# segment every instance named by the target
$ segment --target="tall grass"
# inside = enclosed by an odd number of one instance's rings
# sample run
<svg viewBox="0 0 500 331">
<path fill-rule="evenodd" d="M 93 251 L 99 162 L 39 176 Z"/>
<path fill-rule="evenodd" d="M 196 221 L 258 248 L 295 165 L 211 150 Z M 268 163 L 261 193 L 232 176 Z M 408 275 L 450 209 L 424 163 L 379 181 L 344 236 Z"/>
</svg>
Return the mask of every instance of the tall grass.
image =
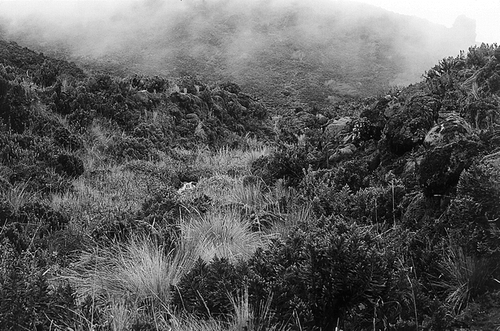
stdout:
<svg viewBox="0 0 500 331">
<path fill-rule="evenodd" d="M 435 284 L 446 292 L 446 303 L 452 312 L 456 314 L 460 313 L 468 304 L 473 298 L 484 291 L 487 283 L 492 276 L 495 267 L 498 263 L 491 258 L 471 256 L 467 255 L 462 248 L 458 244 L 450 242 L 442 260 L 440 264 L 441 270 L 443 274 L 443 279 Z"/>
<path fill-rule="evenodd" d="M 165 184 L 159 183 L 151 184 L 154 179 L 147 175 L 128 170 L 125 166 L 111 166 L 99 174 L 92 176 L 83 176 L 73 181 L 73 190 L 65 193 L 52 195 L 51 200 L 51 205 L 54 209 L 65 213 L 71 216 L 71 221 L 70 226 L 75 230 L 85 233 L 90 232 L 105 223 L 127 215 L 131 215 L 137 212 L 147 198 L 152 196 L 158 188 Z"/>
<path fill-rule="evenodd" d="M 18 183 L 12 186 L 9 185 L 6 190 L 0 193 L 1 198 L 11 207 L 14 212 L 18 212 L 21 207 L 28 202 L 32 202 L 36 199 L 37 193 L 31 192 L 29 189 L 29 180 L 25 182 Z"/>
<path fill-rule="evenodd" d="M 228 174 L 234 176 L 239 176 L 247 174 L 250 174 L 251 166 L 252 162 L 261 156 L 268 155 L 272 152 L 272 148 L 265 144 L 259 142 L 254 139 L 247 138 L 246 149 L 241 148 L 233 149 L 226 147 L 221 148 L 216 151 L 211 151 L 208 149 L 197 149 L 194 161 L 194 166 L 206 173 L 217 174 Z"/>
<path fill-rule="evenodd" d="M 198 247 L 181 244 L 176 250 L 167 253 L 149 237 L 140 236 L 131 239 L 127 244 L 113 243 L 106 247 L 98 247 L 81 254 L 79 260 L 72 265 L 64 278 L 70 280 L 76 290 L 77 298 L 82 301 L 88 296 L 95 298 L 99 302 L 105 305 L 107 301 L 119 298 L 128 298 L 130 302 L 148 302 L 163 307 L 167 307 L 170 301 L 171 293 L 171 286 L 177 284 L 182 276 L 193 267 L 199 255 Z"/>
<path fill-rule="evenodd" d="M 284 326 L 273 324 L 272 319 L 273 315 L 270 307 L 272 300 L 272 296 L 269 296 L 266 301 L 261 303 L 258 307 L 253 307 L 249 302 L 249 296 L 248 287 L 244 287 L 238 295 L 228 297 L 233 305 L 234 312 L 233 319 L 229 329 L 237 331 L 262 331 L 281 330 L 285 330 Z"/>
<path fill-rule="evenodd" d="M 288 213 L 284 217 L 284 222 L 278 222 L 273 225 L 270 232 L 278 235 L 284 238 L 287 237 L 291 230 L 295 228 L 299 224 L 309 221 L 313 216 L 313 212 L 311 206 L 307 203 L 306 205 L 296 206 Z"/>
<path fill-rule="evenodd" d="M 222 258 L 226 258 L 232 261 L 240 259 L 249 259 L 258 248 L 264 246 L 267 242 L 266 238 L 262 233 L 252 232 L 250 222 L 247 218 L 241 219 L 238 209 L 223 209 L 221 210 L 213 210 L 202 216 L 189 219 L 182 222 L 181 229 L 183 240 L 191 246 L 198 247 L 203 247 L 199 257 L 206 261 L 210 261 L 215 257 Z"/>
</svg>

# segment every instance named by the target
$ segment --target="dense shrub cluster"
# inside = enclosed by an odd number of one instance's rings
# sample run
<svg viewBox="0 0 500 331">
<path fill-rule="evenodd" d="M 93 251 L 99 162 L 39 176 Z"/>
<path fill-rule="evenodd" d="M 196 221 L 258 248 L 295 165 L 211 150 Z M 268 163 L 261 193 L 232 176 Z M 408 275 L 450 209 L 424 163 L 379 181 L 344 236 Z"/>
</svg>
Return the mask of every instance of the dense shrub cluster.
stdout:
<svg viewBox="0 0 500 331">
<path fill-rule="evenodd" d="M 148 275 L 156 273 L 160 282 L 167 301 L 161 306 L 202 319 L 214 319 L 229 323 L 247 306 L 248 318 L 270 326 L 304 330 L 372 330 L 448 329 L 474 326 L 477 306 L 498 307 L 500 239 L 500 155 L 499 110 L 500 63 L 498 47 L 483 45 L 457 57 L 444 59 L 427 73 L 424 82 L 382 97 L 349 104 L 349 117 L 336 118 L 333 112 L 297 107 L 278 116 L 271 135 L 268 110 L 234 83 L 208 85 L 188 76 L 175 83 L 160 77 L 134 76 L 122 79 L 106 74 L 83 74 L 69 65 L 0 41 L 0 324 L 10 330 L 22 328 L 38 330 L 72 328 L 79 315 L 96 320 L 106 330 L 111 302 L 94 304 L 91 297 L 74 299 L 72 287 L 49 281 L 52 270 L 71 265 L 86 240 L 104 249 L 117 246 L 122 254 L 142 234 L 155 244 L 140 253 L 136 262 L 119 269 L 126 259 L 108 265 L 92 255 L 95 270 L 104 265 L 118 275 L 132 274 L 139 263 L 152 262 Z M 230 249 L 248 249 L 234 238 L 250 239 L 246 260 L 215 258 L 181 265 L 171 257 L 182 252 L 182 221 L 207 219 L 220 203 L 235 209 L 230 216 L 205 228 L 219 241 L 213 251 L 226 249 L 224 239 L 233 244 Z M 227 169 L 229 184 L 215 193 L 212 176 L 219 175 L 215 165 L 196 164 L 202 157 L 188 149 L 202 145 L 208 153 L 225 146 L 210 162 L 252 162 L 241 179 Z M 249 136 L 268 141 L 274 137 L 273 150 L 248 151 Z M 153 300 L 149 292 L 141 300 L 123 305 L 142 313 Z M 232 148 L 245 150 L 241 160 L 221 160 Z M 103 210 L 111 214 L 96 227 L 92 218 Z M 128 201 L 129 192 L 138 196 L 128 211 L 120 210 Z M 216 245 L 188 238 L 207 251 Z M 151 247 L 159 248 L 159 260 L 150 262 Z M 153 326 L 136 318 L 137 329 Z M 193 191 L 177 190 L 189 181 Z M 111 277 L 110 285 L 125 282 Z M 92 176 L 102 173 L 106 182 Z M 260 329 L 249 321 L 246 328 Z M 246 226 L 249 219 L 259 226 Z M 236 197 L 227 197 L 229 187 Z M 155 315 L 149 310 L 142 317 Z M 139 177 L 145 182 L 131 183 Z"/>
</svg>

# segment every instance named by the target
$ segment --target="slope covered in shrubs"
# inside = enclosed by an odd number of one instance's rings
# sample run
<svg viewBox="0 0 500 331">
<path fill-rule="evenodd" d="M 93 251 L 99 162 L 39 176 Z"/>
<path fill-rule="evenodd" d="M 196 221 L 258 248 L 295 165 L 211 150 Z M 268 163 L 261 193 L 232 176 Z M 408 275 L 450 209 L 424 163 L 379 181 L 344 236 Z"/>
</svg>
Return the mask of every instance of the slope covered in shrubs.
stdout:
<svg viewBox="0 0 500 331">
<path fill-rule="evenodd" d="M 176 76 L 193 75 L 207 82 L 231 80 L 246 90 L 263 97 L 266 103 L 277 108 L 318 105 L 328 107 L 345 97 L 368 96 L 383 92 L 391 85 L 399 85 L 420 80 L 423 71 L 441 58 L 475 43 L 475 22 L 460 16 L 450 29 L 424 20 L 398 14 L 365 4 L 346 1 L 245 1 L 193 0 L 188 1 L 151 1 L 145 2 L 125 1 L 115 4 L 94 4 L 89 2 L 42 7 L 35 11 L 36 5 L 29 9 L 24 8 L 14 15 L 9 13 L 17 8 L 14 3 L 0 8 L 0 34 L 4 26 L 5 37 L 50 54 L 57 54 L 89 68 L 100 68 L 124 75 L 135 73 Z"/>
<path fill-rule="evenodd" d="M 337 104 L 333 107 L 297 107 L 283 110 L 271 120 L 268 107 L 233 83 L 210 85 L 189 77 L 174 79 L 144 76 L 117 77 L 103 73 L 85 72 L 66 62 L 55 60 L 0 40 L 0 324 L 4 329 L 145 330 L 252 330 L 285 329 L 401 330 L 494 329 L 500 324 L 499 248 L 500 164 L 499 107 L 500 47 L 486 44 L 442 61 L 426 72 L 422 83 L 388 91 L 386 95 Z"/>
</svg>

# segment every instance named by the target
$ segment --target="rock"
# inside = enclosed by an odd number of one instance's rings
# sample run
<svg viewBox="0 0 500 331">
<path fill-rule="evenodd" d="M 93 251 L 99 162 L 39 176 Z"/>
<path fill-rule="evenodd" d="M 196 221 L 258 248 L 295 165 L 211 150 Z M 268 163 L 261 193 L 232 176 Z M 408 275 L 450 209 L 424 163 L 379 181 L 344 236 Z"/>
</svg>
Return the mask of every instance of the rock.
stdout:
<svg viewBox="0 0 500 331">
<path fill-rule="evenodd" d="M 301 111 L 297 113 L 296 114 L 296 118 L 300 121 L 302 128 L 313 127 L 315 126 L 316 120 L 316 116 L 312 114 L 305 111 Z"/>
<path fill-rule="evenodd" d="M 381 157 L 380 152 L 375 152 L 370 158 L 368 162 L 368 169 L 371 171 L 377 169 L 380 164 L 381 160 Z"/>
<path fill-rule="evenodd" d="M 360 118 L 352 121 L 352 131 L 350 136 L 345 137 L 344 143 L 345 142 L 351 141 L 357 144 L 361 142 L 368 141 L 373 139 L 377 141 L 381 138 L 382 133 L 382 129 L 379 125 L 375 125 L 366 118 Z"/>
<path fill-rule="evenodd" d="M 342 147 L 337 149 L 337 150 L 334 154 L 330 156 L 329 161 L 337 162 L 350 156 L 354 154 L 357 150 L 356 146 L 354 144 L 350 143 Z"/>
<path fill-rule="evenodd" d="M 384 120 L 383 115 L 385 111 L 386 106 L 388 105 L 391 100 L 391 96 L 386 96 L 381 98 L 380 98 L 375 102 L 374 102 L 370 108 L 364 111 L 360 114 L 360 118 L 361 117 L 367 118 L 370 122 L 374 124 Z"/>
<path fill-rule="evenodd" d="M 194 131 L 194 136 L 202 141 L 206 141 L 207 139 L 207 135 L 204 129 L 204 126 L 202 122 L 199 122 Z"/>
<path fill-rule="evenodd" d="M 316 114 L 316 117 L 317 121 L 320 125 L 324 125 L 328 122 L 328 118 L 321 114 Z"/>
<path fill-rule="evenodd" d="M 196 183 L 194 182 L 186 182 L 188 183 L 183 183 L 182 187 L 179 189 L 178 189 L 177 193 L 181 194 L 185 192 L 186 191 L 191 191 L 195 189 L 196 187 Z"/>
<path fill-rule="evenodd" d="M 433 127 L 429 130 L 425 136 L 424 141 L 424 145 L 429 148 L 454 142 L 470 138 L 473 133 L 471 126 L 467 122 L 467 121 L 458 115 L 452 114 L 447 117 L 443 122 Z"/>
<path fill-rule="evenodd" d="M 192 124 L 195 125 L 199 125 L 197 124 L 201 121 L 200 120 L 197 114 L 193 113 L 188 113 L 190 114 L 186 114 L 186 120 Z"/>
<path fill-rule="evenodd" d="M 436 118 L 439 107 L 439 102 L 432 97 L 422 96 L 412 97 L 410 102 L 396 115 L 389 119 L 384 129 L 385 138 L 390 151 L 397 155 L 402 155 L 423 143 L 427 133 L 432 126 Z"/>
<path fill-rule="evenodd" d="M 342 117 L 342 118 L 332 121 L 326 126 L 324 133 L 325 137 L 329 140 L 332 140 L 337 138 L 343 132 L 347 129 L 350 123 L 351 123 L 352 119 L 351 117 Z"/>
<path fill-rule="evenodd" d="M 482 158 L 481 163 L 485 164 L 495 169 L 495 170 L 500 172 L 500 151 L 498 151 L 493 153 L 492 153 L 483 157 L 483 160 Z"/>
<path fill-rule="evenodd" d="M 468 168 L 473 162 L 475 157 L 480 153 L 483 147 L 480 143 L 470 140 L 462 140 L 433 148 L 426 152 L 420 164 L 418 172 L 420 184 L 426 197 L 430 197 L 437 195 L 444 195 L 453 192 L 463 170 Z"/>
</svg>

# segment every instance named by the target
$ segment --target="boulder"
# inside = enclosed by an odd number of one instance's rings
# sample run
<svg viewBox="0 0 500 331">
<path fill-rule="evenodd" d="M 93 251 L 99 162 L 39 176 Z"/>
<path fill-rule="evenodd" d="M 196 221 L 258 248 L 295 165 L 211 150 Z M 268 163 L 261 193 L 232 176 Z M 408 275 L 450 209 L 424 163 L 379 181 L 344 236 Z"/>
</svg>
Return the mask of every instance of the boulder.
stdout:
<svg viewBox="0 0 500 331">
<path fill-rule="evenodd" d="M 424 145 L 429 148 L 447 144 L 458 141 L 466 139 L 471 137 L 473 133 L 471 126 L 467 123 L 468 122 L 457 114 L 450 115 L 443 121 L 440 124 L 436 125 L 429 130 L 425 136 L 424 141 Z"/>
<path fill-rule="evenodd" d="M 402 110 L 388 120 L 384 130 L 387 145 L 390 151 L 397 155 L 402 155 L 423 143 L 427 133 L 434 123 L 439 107 L 439 102 L 434 98 L 426 96 L 417 96 L 412 98 Z"/>
<path fill-rule="evenodd" d="M 498 151 L 485 156 L 484 156 L 480 163 L 482 163 L 492 168 L 496 171 L 500 173 L 500 151 Z"/>
<path fill-rule="evenodd" d="M 352 117 L 342 117 L 342 118 L 334 120 L 327 124 L 326 128 L 325 129 L 324 134 L 328 141 L 329 140 L 333 140 L 339 137 L 342 132 L 345 132 L 349 125 L 352 121 Z"/>
<path fill-rule="evenodd" d="M 475 157 L 483 150 L 483 146 L 478 142 L 471 140 L 463 140 L 436 147 L 431 149 L 426 152 L 420 164 L 418 172 L 419 182 L 423 190 L 425 196 L 430 197 L 437 195 L 444 195 L 453 192 L 463 170 L 468 168 L 473 162 Z"/>
<path fill-rule="evenodd" d="M 316 114 L 316 117 L 317 121 L 320 125 L 324 125 L 327 124 L 328 120 L 328 118 L 322 114 Z"/>
<path fill-rule="evenodd" d="M 354 144 L 350 143 L 337 149 L 335 153 L 334 154 L 330 156 L 329 161 L 337 162 L 341 160 L 349 157 L 353 155 L 357 150 L 356 146 Z"/>
</svg>

